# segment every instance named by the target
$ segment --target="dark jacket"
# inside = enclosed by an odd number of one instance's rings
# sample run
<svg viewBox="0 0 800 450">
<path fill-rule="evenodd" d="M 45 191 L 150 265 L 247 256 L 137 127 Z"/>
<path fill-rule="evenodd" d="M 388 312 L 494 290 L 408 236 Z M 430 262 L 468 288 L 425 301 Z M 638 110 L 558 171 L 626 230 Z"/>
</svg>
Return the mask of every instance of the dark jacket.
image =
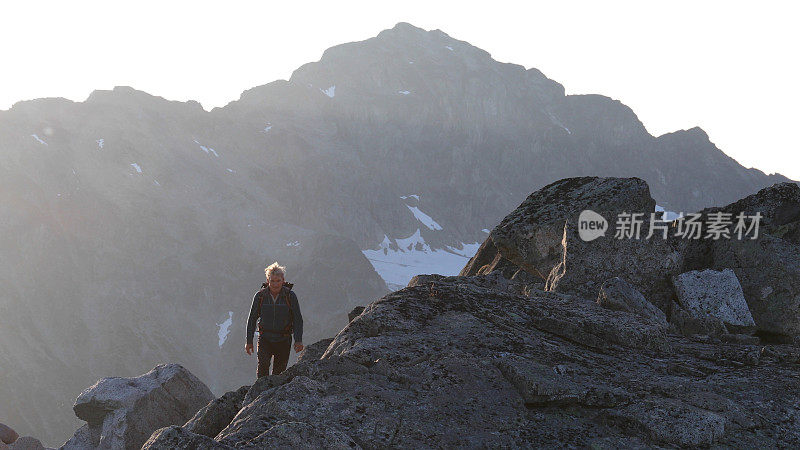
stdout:
<svg viewBox="0 0 800 450">
<path fill-rule="evenodd" d="M 252 344 L 257 321 L 260 319 L 261 328 L 265 330 L 263 337 L 272 342 L 284 341 L 290 337 L 274 332 L 268 330 L 283 330 L 291 318 L 284 296 L 289 296 L 290 303 L 293 313 L 293 333 L 295 342 L 302 342 L 303 326 L 303 321 L 296 294 L 284 285 L 274 304 L 266 282 L 264 283 L 261 290 L 254 295 L 253 302 L 247 324 L 247 343 Z M 263 302 L 259 305 L 260 292 L 263 296 Z"/>
</svg>

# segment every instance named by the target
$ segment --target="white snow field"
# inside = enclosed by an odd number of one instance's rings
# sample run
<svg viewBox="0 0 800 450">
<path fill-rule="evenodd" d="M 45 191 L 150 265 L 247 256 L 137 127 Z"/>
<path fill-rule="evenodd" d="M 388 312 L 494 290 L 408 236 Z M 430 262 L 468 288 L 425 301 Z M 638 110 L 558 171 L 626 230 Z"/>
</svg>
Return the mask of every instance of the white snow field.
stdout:
<svg viewBox="0 0 800 450">
<path fill-rule="evenodd" d="M 461 248 L 448 246 L 441 249 L 433 249 L 426 243 L 418 230 L 410 236 L 402 239 L 394 239 L 399 249 L 395 250 L 390 248 L 391 239 L 385 236 L 378 249 L 361 250 L 362 252 L 374 267 L 376 271 L 386 282 L 390 289 L 395 290 L 405 287 L 414 275 L 423 274 L 457 275 L 479 248 L 480 242 L 468 244 L 460 243 Z"/>
</svg>

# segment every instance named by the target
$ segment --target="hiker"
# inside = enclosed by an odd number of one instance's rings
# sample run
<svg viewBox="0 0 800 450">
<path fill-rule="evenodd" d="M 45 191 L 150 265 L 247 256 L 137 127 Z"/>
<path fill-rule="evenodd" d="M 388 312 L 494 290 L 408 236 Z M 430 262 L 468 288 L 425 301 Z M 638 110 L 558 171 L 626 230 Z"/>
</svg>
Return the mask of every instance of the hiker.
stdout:
<svg viewBox="0 0 800 450">
<path fill-rule="evenodd" d="M 262 377 L 269 374 L 270 361 L 274 355 L 273 375 L 279 374 L 286 369 L 293 333 L 295 342 L 294 347 L 296 353 L 302 351 L 304 347 L 302 343 L 303 321 L 296 294 L 291 290 L 293 284 L 285 282 L 285 267 L 281 266 L 276 261 L 265 269 L 266 278 L 268 282 L 262 284 L 262 289 L 255 294 L 248 320 L 245 350 L 248 355 L 253 354 L 253 338 L 257 321 L 259 333 L 257 352 L 258 365 L 257 372 L 257 377 Z"/>
</svg>

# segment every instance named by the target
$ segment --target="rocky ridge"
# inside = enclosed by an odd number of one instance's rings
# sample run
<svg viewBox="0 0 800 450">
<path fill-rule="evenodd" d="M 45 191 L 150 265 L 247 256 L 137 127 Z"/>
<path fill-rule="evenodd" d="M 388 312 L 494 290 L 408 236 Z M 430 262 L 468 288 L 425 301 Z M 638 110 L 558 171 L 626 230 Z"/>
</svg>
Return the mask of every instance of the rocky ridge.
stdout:
<svg viewBox="0 0 800 450">
<path fill-rule="evenodd" d="M 405 287 L 371 303 L 334 337 L 310 345 L 298 362 L 279 375 L 260 378 L 253 385 L 225 395 L 243 400 L 237 413 L 210 405 L 185 425 L 158 429 L 142 448 L 260 448 L 277 445 L 343 448 L 521 446 L 549 445 L 614 448 L 728 446 L 739 447 L 794 447 L 800 445 L 800 376 L 800 346 L 747 335 L 745 329 L 727 330 L 725 321 L 719 333 L 696 333 L 666 320 L 674 317 L 650 303 L 623 271 L 602 284 L 594 298 L 559 292 L 520 268 L 502 273 L 514 263 L 507 261 L 484 273 L 458 276 L 418 275 Z M 621 196 L 641 191 L 637 180 L 582 180 L 598 186 L 627 186 Z M 599 276 L 582 266 L 565 265 L 591 278 Z M 193 423 L 213 421 L 215 426 L 198 433 Z M 759 314 L 752 314 L 757 325 L 763 326 Z M 500 260 L 476 254 L 476 260 Z M 610 273 L 621 266 L 600 267 Z M 533 225 L 536 216 L 521 216 Z M 799 319 L 786 310 L 787 321 Z M 774 199 L 768 190 L 757 195 Z"/>
</svg>

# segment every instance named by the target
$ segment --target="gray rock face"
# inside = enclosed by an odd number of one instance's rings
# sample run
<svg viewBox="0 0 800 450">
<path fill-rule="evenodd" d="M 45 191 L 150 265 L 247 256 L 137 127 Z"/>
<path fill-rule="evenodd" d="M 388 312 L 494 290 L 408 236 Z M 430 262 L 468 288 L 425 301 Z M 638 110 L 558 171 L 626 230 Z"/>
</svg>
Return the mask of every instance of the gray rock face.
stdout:
<svg viewBox="0 0 800 450">
<path fill-rule="evenodd" d="M 540 275 L 547 271 L 546 290 L 593 298 L 603 288 L 602 284 L 613 277 L 622 277 L 662 312 L 668 312 L 676 330 L 684 334 L 720 335 L 727 333 L 719 320 L 723 320 L 734 333 L 751 332 L 753 325 L 747 316 L 747 308 L 760 332 L 788 339 L 800 333 L 800 245 L 793 242 L 793 227 L 798 221 L 800 206 L 800 187 L 789 183 L 777 184 L 725 207 L 705 209 L 701 213 L 705 223 L 713 212 L 725 212 L 733 217 L 741 213 L 750 216 L 762 214 L 761 234 L 758 239 L 738 239 L 731 225 L 729 239 L 687 239 L 676 236 L 676 222 L 668 224 L 650 221 L 648 210 L 653 204 L 644 181 L 635 179 L 576 178 L 561 180 L 534 193 L 495 228 L 476 254 L 462 271 L 462 275 L 496 272 L 506 278 L 519 278 L 519 272 Z M 690 270 L 731 269 L 740 283 L 747 307 L 741 302 L 729 305 L 726 315 L 717 319 L 698 316 L 687 302 L 679 307 L 672 304 L 675 288 L 671 279 Z M 605 236 L 587 241 L 581 238 L 576 217 L 583 209 L 593 209 L 611 223 L 620 210 L 643 213 L 639 239 L 625 237 L 621 239 L 608 230 Z M 738 294 L 736 285 L 730 281 L 716 280 L 708 286 L 721 292 L 702 294 L 719 298 Z M 654 235 L 646 240 L 652 224 Z M 666 240 L 660 228 L 666 225 Z"/>
<path fill-rule="evenodd" d="M 745 331 L 754 331 L 755 323 L 749 310 L 740 284 L 733 270 L 727 269 L 720 271 L 708 269 L 707 270 L 686 272 L 673 277 L 673 283 L 678 301 L 682 307 L 694 317 L 699 318 L 711 316 L 721 320 L 730 330 Z"/>
<path fill-rule="evenodd" d="M 187 431 L 213 438 L 223 429 L 228 426 L 235 415 L 241 409 L 244 398 L 250 386 L 244 386 L 236 391 L 231 391 L 212 401 L 197 412 L 189 421 L 184 424 L 183 428 Z"/>
<path fill-rule="evenodd" d="M 28 436 L 24 436 L 19 438 L 8 446 L 9 450 L 46 450 L 41 441 L 33 437 Z"/>
<path fill-rule="evenodd" d="M 683 447 L 711 446 L 723 439 L 727 422 L 724 417 L 713 412 L 670 399 L 660 399 L 655 401 L 649 400 L 627 406 L 618 410 L 611 411 L 603 418 L 618 425 L 635 426 L 644 430 L 648 438 L 653 441 L 672 444 Z"/>
<path fill-rule="evenodd" d="M 309 345 L 305 346 L 304 349 L 298 357 L 298 362 L 308 360 L 312 360 L 319 359 L 325 351 L 333 338 L 326 338 Z"/>
<path fill-rule="evenodd" d="M 709 315 L 694 315 L 675 303 L 670 312 L 670 316 L 669 320 L 671 329 L 686 336 L 696 335 L 721 336 L 729 332 L 722 320 L 717 317 Z"/>
<path fill-rule="evenodd" d="M 666 325 L 667 321 L 664 312 L 645 299 L 643 295 L 623 279 L 619 277 L 614 277 L 604 282 L 601 286 L 597 301 L 600 306 L 611 310 L 624 311 L 639 315 L 655 322 Z"/>
<path fill-rule="evenodd" d="M 179 364 L 158 365 L 146 374 L 132 378 L 104 378 L 80 394 L 73 408 L 77 417 L 88 422 L 62 447 L 66 449 L 107 448 L 139 449 L 153 432 L 162 426 L 185 423 L 201 408 L 214 398 L 209 389 L 198 379 Z"/>
<path fill-rule="evenodd" d="M 141 448 L 150 450 L 173 449 L 200 450 L 229 450 L 233 448 L 218 442 L 207 436 L 190 432 L 179 426 L 170 426 L 156 430 L 144 444 Z"/>
<path fill-rule="evenodd" d="M 740 212 L 750 216 L 757 214 L 761 214 L 760 227 L 760 232 L 769 234 L 795 244 L 800 244 L 798 232 L 798 225 L 800 225 L 800 186 L 795 183 L 778 183 L 764 188 L 755 193 L 723 207 L 712 207 L 704 209 L 702 213 L 721 212 L 729 213 L 735 218 Z"/>
<path fill-rule="evenodd" d="M 507 261 L 531 274 L 545 277 L 548 290 L 595 298 L 603 282 L 619 275 L 642 292 L 649 301 L 662 310 L 669 310 L 671 288 L 668 275 L 679 273 L 683 266 L 683 242 L 664 238 L 657 230 L 652 239 L 645 239 L 649 233 L 650 217 L 655 205 L 646 183 L 639 179 L 585 177 L 560 180 L 532 194 L 493 230 L 482 248 L 461 273 L 467 275 L 495 270 Z M 580 236 L 578 218 L 583 210 L 590 210 L 601 215 L 608 224 L 605 236 L 586 242 Z M 639 238 L 617 238 L 614 231 L 618 213 L 640 213 L 642 221 Z M 490 261 L 479 268 L 478 262 Z"/>
<path fill-rule="evenodd" d="M 489 239 L 502 257 L 523 269 L 544 279 L 561 260 L 563 256 L 562 242 L 566 226 L 577 226 L 577 218 L 581 211 L 590 209 L 610 219 L 620 212 L 654 212 L 655 202 L 650 196 L 647 184 L 639 179 L 583 177 L 559 180 L 531 194 L 522 204 L 509 214 L 490 232 Z M 476 274 L 480 268 L 473 264 L 473 270 L 469 270 L 462 275 Z M 473 259 L 478 260 L 485 258 L 480 251 Z M 492 250 L 487 246 L 486 251 Z"/>
<path fill-rule="evenodd" d="M 355 317 L 356 317 L 364 310 L 364 306 L 355 306 L 348 314 L 348 322 L 352 321 Z"/>
<path fill-rule="evenodd" d="M 334 428 L 304 422 L 286 421 L 275 425 L 265 431 L 249 442 L 261 448 L 284 448 L 297 449 L 312 448 L 338 450 L 357 449 L 361 448 L 353 438 Z"/>
<path fill-rule="evenodd" d="M 774 334 L 786 336 L 800 336 L 800 245 L 790 243 L 779 238 L 766 234 L 755 240 L 727 240 L 716 243 L 713 248 L 714 269 L 731 268 L 740 282 L 751 313 L 759 330 Z"/>
<path fill-rule="evenodd" d="M 708 208 L 700 212 L 705 219 L 712 213 L 730 214 L 735 225 L 738 214 L 749 216 L 761 214 L 758 239 L 751 239 L 752 234 L 739 239 L 733 226 L 726 227 L 732 238 L 715 240 L 691 240 L 685 251 L 685 270 L 697 270 L 711 268 L 717 270 L 732 269 L 740 283 L 750 311 L 759 331 L 783 339 L 790 340 L 800 332 L 800 306 L 800 259 L 800 242 L 796 233 L 800 222 L 800 187 L 791 183 L 778 183 L 724 207 Z"/>
<path fill-rule="evenodd" d="M 691 338 L 665 334 L 647 341 L 646 335 L 657 335 L 662 326 L 640 315 L 605 309 L 591 301 L 557 293 L 532 290 L 531 297 L 495 288 L 500 284 L 490 276 L 452 277 L 429 275 L 418 277 L 415 284 L 376 300 L 333 338 L 321 358 L 302 360 L 279 375 L 260 378 L 249 390 L 242 407 L 228 426 L 212 440 L 179 428 L 161 429 L 144 448 L 180 447 L 184 448 L 297 447 L 308 441 L 313 446 L 364 448 L 479 447 L 527 447 L 551 441 L 569 447 L 641 448 L 659 446 L 796 447 L 800 439 L 794 416 L 800 390 L 794 367 L 800 359 L 800 348 L 789 345 L 756 346 L 699 337 Z"/>
</svg>

